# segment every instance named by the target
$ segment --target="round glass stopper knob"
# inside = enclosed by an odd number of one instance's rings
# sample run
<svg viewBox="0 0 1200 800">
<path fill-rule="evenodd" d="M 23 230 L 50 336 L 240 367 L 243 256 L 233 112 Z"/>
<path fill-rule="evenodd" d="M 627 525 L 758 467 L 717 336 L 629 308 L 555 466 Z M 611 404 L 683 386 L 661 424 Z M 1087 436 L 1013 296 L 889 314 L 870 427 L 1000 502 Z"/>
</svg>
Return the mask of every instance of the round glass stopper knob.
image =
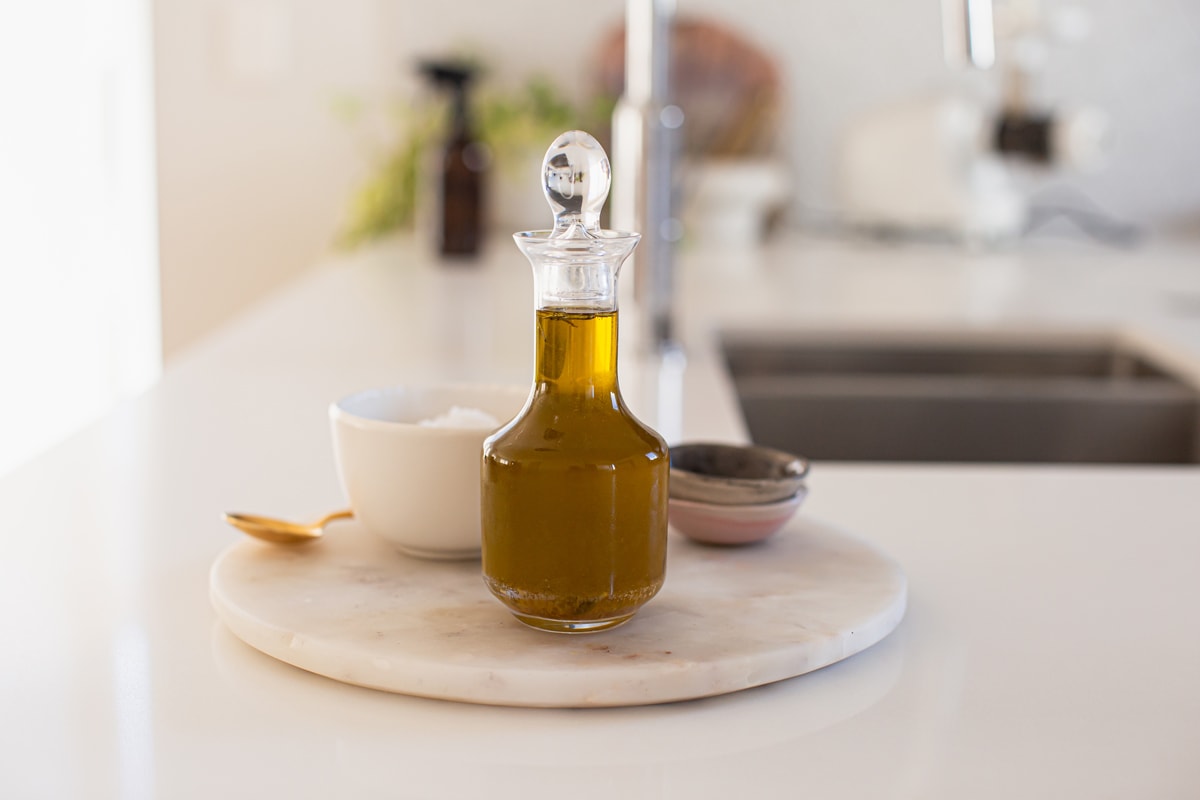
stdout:
<svg viewBox="0 0 1200 800">
<path fill-rule="evenodd" d="M 550 145 L 543 162 L 543 189 L 555 217 L 553 237 L 582 237 L 598 233 L 600 214 L 611 186 L 611 168 L 607 155 L 598 141 L 588 133 L 576 130 L 563 133 Z"/>
</svg>

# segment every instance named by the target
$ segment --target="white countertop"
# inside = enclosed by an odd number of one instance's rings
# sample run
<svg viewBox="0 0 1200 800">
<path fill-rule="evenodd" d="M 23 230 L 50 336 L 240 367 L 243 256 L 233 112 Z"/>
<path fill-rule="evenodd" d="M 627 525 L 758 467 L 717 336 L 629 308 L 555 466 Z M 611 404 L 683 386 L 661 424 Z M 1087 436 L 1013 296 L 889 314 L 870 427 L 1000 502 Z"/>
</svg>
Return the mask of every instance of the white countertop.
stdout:
<svg viewBox="0 0 1200 800">
<path fill-rule="evenodd" d="M 237 534 L 219 523 L 220 511 L 239 508 L 308 519 L 343 504 L 331 460 L 326 404 L 366 386 L 421 380 L 528 382 L 532 356 L 531 279 L 520 253 L 499 241 L 485 268 L 434 269 L 414 248 L 395 245 L 325 265 L 224 328 L 172 365 L 159 386 L 0 482 L 0 501 L 8 526 L 0 576 L 5 663 L 0 695 L 0 797 L 22 797 L 577 797 L 1185 798 L 1200 795 L 1194 752 L 1200 736 L 1200 469 L 1192 467 L 1080 467 L 816 465 L 804 513 L 868 537 L 901 561 L 910 580 L 908 616 L 887 640 L 847 661 L 796 679 L 720 698 L 647 708 L 567 711 L 481 707 L 390 695 L 345 685 L 291 668 L 243 645 L 217 622 L 208 600 L 208 568 Z M 1115 252 L 1078 244 L 1038 244 L 1021 253 L 974 255 L 922 246 L 901 249 L 794 239 L 757 256 L 689 253 L 681 267 L 682 325 L 689 351 L 680 408 L 673 389 L 625 352 L 621 379 L 634 409 L 673 438 L 742 438 L 745 431 L 708 339 L 717 326 L 942 331 L 1117 330 L 1200 372 L 1200 250 L 1177 246 Z"/>
</svg>

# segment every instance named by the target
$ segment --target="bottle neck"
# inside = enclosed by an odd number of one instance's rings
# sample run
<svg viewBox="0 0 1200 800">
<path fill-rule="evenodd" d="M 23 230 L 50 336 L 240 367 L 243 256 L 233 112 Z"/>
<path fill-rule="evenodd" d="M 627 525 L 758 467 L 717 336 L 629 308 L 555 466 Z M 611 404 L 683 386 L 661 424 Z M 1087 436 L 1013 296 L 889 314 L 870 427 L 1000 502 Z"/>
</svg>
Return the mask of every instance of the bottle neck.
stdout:
<svg viewBox="0 0 1200 800">
<path fill-rule="evenodd" d="M 574 395 L 589 399 L 610 399 L 617 394 L 617 349 L 618 321 L 616 308 L 606 310 L 555 307 L 537 309 L 537 335 L 536 382 L 539 392 Z"/>
<path fill-rule="evenodd" d="M 622 263 L 637 243 L 639 236 L 606 231 L 574 237 L 554 237 L 543 231 L 528 231 L 513 235 L 517 245 L 529 259 L 533 268 L 537 322 L 536 381 L 537 393 L 575 394 L 578 399 L 602 400 L 615 406 L 619 401 L 617 379 L 617 277 Z"/>
<path fill-rule="evenodd" d="M 451 117 L 449 133 L 449 138 L 467 140 L 471 139 L 471 123 L 467 101 L 465 87 L 459 85 L 454 92 L 451 109 Z"/>
</svg>

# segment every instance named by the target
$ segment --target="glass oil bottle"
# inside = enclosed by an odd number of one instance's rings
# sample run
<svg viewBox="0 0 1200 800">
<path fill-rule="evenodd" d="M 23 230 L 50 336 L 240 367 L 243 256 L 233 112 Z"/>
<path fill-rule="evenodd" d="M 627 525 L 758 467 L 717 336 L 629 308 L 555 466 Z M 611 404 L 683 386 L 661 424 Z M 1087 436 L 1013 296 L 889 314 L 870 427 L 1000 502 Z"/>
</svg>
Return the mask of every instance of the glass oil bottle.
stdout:
<svg viewBox="0 0 1200 800">
<path fill-rule="evenodd" d="M 485 441 L 482 462 L 483 574 L 490 591 L 522 622 L 545 631 L 576 633 L 606 630 L 626 622 L 660 590 L 665 575 L 669 465 L 665 441 L 631 415 L 623 400 L 617 382 L 617 277 L 621 265 L 637 245 L 639 234 L 602 230 L 598 221 L 611 181 L 609 161 L 598 141 L 586 133 L 572 130 L 554 141 L 543 162 L 543 188 L 555 216 L 554 230 L 515 233 L 516 243 L 532 264 L 535 278 L 536 364 L 532 393 L 520 415 Z"/>
</svg>

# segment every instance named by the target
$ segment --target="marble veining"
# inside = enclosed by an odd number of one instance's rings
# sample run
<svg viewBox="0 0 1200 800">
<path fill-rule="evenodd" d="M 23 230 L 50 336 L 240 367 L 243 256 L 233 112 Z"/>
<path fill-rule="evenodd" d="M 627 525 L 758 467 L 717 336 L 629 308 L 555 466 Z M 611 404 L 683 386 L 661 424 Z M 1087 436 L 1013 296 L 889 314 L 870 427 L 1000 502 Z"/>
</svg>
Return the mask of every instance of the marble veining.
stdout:
<svg viewBox="0 0 1200 800">
<path fill-rule="evenodd" d="M 403 556 L 350 521 L 332 526 L 325 538 L 310 545 L 288 548 L 247 540 L 232 545 L 212 566 L 210 586 L 213 606 L 231 631 L 254 648 L 294 666 L 341 681 L 398 693 L 485 704 L 563 707 L 641 705 L 717 695 L 794 677 L 841 660 L 880 641 L 900 623 L 906 604 L 906 579 L 899 566 L 871 542 L 811 519 L 798 518 L 774 538 L 760 545 L 725 549 L 694 544 L 672 531 L 665 588 L 630 623 L 609 632 L 571 636 L 544 633 L 523 627 L 485 590 L 477 562 L 435 562 Z"/>
</svg>

